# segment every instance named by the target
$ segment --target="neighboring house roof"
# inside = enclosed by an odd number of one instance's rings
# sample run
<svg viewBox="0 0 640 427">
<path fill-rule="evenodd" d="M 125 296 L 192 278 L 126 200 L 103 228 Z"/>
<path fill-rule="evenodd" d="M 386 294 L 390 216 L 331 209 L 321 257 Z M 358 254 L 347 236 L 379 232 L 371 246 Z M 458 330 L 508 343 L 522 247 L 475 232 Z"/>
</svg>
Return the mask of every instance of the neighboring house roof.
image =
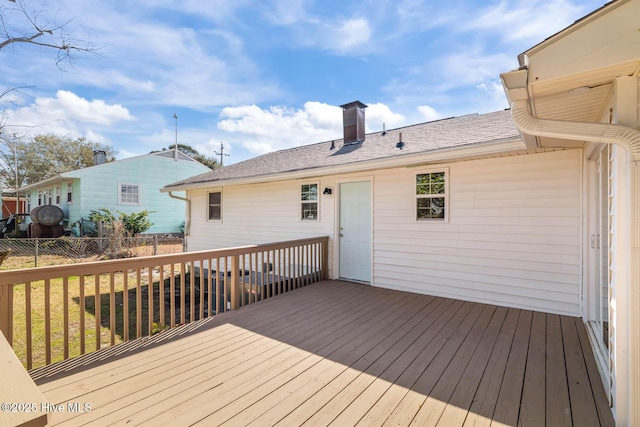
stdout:
<svg viewBox="0 0 640 427">
<path fill-rule="evenodd" d="M 379 132 L 367 134 L 364 142 L 350 145 L 343 145 L 342 139 L 339 139 L 273 152 L 189 178 L 166 186 L 162 191 L 171 191 L 192 188 L 200 188 L 237 182 L 257 182 L 273 179 L 284 174 L 290 178 L 297 172 L 318 175 L 327 172 L 333 172 L 340 167 L 352 170 L 359 170 L 392 160 L 399 162 L 409 162 L 418 155 L 473 146 L 506 143 L 512 149 L 524 146 L 508 110 L 484 114 L 475 114 L 423 123 L 386 131 L 386 136 Z M 401 149 L 396 146 L 401 134 L 404 145 Z M 332 142 L 336 148 L 330 149 Z"/>
<path fill-rule="evenodd" d="M 21 193 L 57 183 L 63 181 L 68 181 L 69 179 L 80 178 L 87 170 L 91 170 L 98 168 L 108 167 L 116 163 L 121 164 L 124 162 L 133 162 L 141 158 L 154 156 L 159 157 L 174 158 L 175 153 L 174 150 L 164 150 L 166 151 L 156 152 L 124 159 L 91 166 L 71 171 L 58 174 L 46 179 L 20 188 L 19 191 Z M 178 156 L 177 160 L 193 162 L 198 162 L 182 152 L 178 151 Z"/>
</svg>

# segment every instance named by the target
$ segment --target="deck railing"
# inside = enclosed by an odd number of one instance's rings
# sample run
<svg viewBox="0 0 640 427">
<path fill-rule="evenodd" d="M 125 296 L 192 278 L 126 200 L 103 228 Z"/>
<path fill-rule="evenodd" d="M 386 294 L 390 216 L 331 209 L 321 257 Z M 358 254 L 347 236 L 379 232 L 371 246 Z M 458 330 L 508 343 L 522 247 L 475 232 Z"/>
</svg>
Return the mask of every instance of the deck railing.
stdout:
<svg viewBox="0 0 640 427">
<path fill-rule="evenodd" d="M 328 254 L 328 236 L 284 242 L 223 249 L 26 269 L 0 272 L 0 328 L 27 370 L 144 336 L 253 303 L 326 278 Z"/>
</svg>

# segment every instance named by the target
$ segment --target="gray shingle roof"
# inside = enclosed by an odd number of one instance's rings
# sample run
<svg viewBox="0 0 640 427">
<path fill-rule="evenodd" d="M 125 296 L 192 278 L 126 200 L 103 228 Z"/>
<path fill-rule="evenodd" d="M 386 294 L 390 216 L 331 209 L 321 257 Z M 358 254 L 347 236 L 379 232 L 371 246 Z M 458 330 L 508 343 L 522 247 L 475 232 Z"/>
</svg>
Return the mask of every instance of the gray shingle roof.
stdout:
<svg viewBox="0 0 640 427">
<path fill-rule="evenodd" d="M 491 113 L 469 115 L 413 125 L 387 131 L 385 137 L 379 132 L 367 134 L 364 142 L 356 144 L 343 146 L 342 139 L 335 139 L 335 149 L 330 149 L 332 140 L 269 153 L 180 181 L 166 187 L 176 187 L 209 182 L 214 183 L 231 180 L 266 176 L 276 174 L 329 167 L 409 155 L 491 142 L 508 139 L 519 138 L 519 134 L 508 109 Z M 396 147 L 401 132 L 404 144 L 402 150 Z"/>
</svg>

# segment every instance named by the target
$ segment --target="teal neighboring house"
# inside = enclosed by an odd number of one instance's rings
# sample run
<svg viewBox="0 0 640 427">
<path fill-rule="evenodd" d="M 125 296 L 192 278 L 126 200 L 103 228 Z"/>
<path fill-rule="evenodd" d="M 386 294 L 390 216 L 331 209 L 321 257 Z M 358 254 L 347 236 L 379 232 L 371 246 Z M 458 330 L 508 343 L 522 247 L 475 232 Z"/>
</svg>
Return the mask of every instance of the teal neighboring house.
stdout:
<svg viewBox="0 0 640 427">
<path fill-rule="evenodd" d="M 71 227 L 81 219 L 87 220 L 91 211 L 106 208 L 115 214 L 118 211 L 128 213 L 146 210 L 150 211 L 149 217 L 153 225 L 146 233 L 181 233 L 185 219 L 185 201 L 174 198 L 158 190 L 170 183 L 209 171 L 208 167 L 179 151 L 168 150 L 106 163 L 104 152 L 100 151 L 94 153 L 94 166 L 58 174 L 45 180 L 22 187 L 19 191 L 21 196 L 26 198 L 28 213 L 37 206 L 52 205 L 60 207 L 64 213 L 64 227 Z M 175 196 L 184 197 L 184 193 L 174 192 Z"/>
</svg>

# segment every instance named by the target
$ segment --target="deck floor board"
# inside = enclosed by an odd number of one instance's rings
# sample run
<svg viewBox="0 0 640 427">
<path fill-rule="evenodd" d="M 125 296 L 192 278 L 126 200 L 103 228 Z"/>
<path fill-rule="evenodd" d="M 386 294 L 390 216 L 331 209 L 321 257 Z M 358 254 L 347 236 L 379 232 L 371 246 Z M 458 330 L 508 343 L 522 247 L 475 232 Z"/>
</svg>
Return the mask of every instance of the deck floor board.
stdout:
<svg viewBox="0 0 640 427">
<path fill-rule="evenodd" d="M 612 416 L 581 319 L 395 291 L 338 281 L 325 281 L 237 310 L 141 340 L 134 341 L 32 372 L 45 398 L 54 404 L 89 403 L 92 411 L 84 413 L 65 412 L 52 414 L 50 425 L 274 425 L 463 425 L 467 426 L 498 425 L 614 425 Z"/>
</svg>

